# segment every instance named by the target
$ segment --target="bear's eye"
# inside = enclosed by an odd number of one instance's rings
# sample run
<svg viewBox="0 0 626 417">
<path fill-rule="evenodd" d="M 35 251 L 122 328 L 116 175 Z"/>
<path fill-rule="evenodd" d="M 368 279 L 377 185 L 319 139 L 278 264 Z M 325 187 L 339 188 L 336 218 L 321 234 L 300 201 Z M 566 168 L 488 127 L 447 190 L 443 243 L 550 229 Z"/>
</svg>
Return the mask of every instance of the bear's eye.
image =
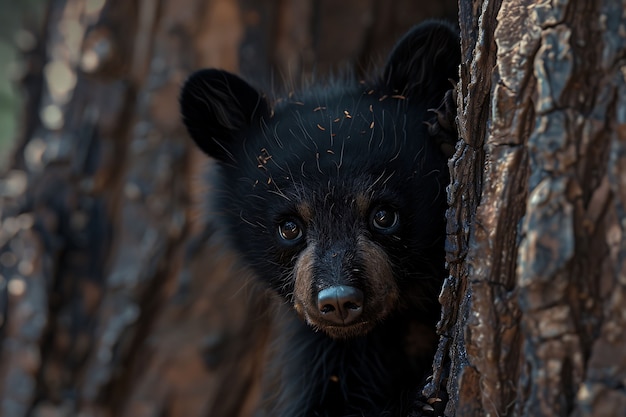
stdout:
<svg viewBox="0 0 626 417">
<path fill-rule="evenodd" d="M 293 219 L 287 219 L 279 224 L 278 229 L 279 236 L 284 240 L 288 242 L 293 243 L 299 240 L 303 237 L 303 233 L 302 229 L 297 221 Z"/>
<path fill-rule="evenodd" d="M 395 231 L 399 223 L 399 216 L 398 212 L 394 209 L 390 207 L 386 206 L 379 206 L 372 211 L 371 224 L 374 230 L 383 233 L 390 233 Z"/>
</svg>

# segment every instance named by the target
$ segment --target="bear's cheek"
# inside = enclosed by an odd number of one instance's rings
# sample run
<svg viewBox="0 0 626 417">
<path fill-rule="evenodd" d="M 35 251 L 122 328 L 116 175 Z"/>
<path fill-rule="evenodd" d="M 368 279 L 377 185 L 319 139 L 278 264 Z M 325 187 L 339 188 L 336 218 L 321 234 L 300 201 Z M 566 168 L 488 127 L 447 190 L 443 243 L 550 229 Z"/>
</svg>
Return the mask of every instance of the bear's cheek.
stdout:
<svg viewBox="0 0 626 417">
<path fill-rule="evenodd" d="M 294 270 L 294 289 L 293 306 L 299 316 L 316 330 L 322 330 L 332 337 L 345 338 L 363 335 L 384 319 L 398 305 L 399 291 L 388 256 L 382 248 L 365 237 L 359 237 L 350 256 L 344 256 L 335 268 L 328 270 L 328 262 L 321 262 L 316 254 L 315 244 L 307 246 L 297 258 Z M 334 295 L 329 302 L 324 302 L 323 297 L 330 291 Z M 358 271 L 358 274 L 342 276 L 339 271 Z M 351 299 L 350 292 L 357 294 Z M 331 281 L 327 277 L 334 277 Z"/>
<path fill-rule="evenodd" d="M 313 286 L 313 271 L 315 263 L 315 246 L 309 245 L 303 250 L 297 258 L 294 268 L 294 284 L 293 301 L 294 307 L 299 316 L 309 323 L 309 315 L 315 307 L 312 296 Z"/>
<path fill-rule="evenodd" d="M 374 315 L 380 320 L 384 319 L 390 312 L 396 308 L 400 297 L 400 293 L 397 281 L 393 272 L 392 264 L 386 252 L 377 244 L 365 237 L 360 237 L 357 242 L 357 253 L 362 262 L 365 273 L 365 277 L 369 294 L 371 294 L 367 306 L 372 315 Z"/>
</svg>

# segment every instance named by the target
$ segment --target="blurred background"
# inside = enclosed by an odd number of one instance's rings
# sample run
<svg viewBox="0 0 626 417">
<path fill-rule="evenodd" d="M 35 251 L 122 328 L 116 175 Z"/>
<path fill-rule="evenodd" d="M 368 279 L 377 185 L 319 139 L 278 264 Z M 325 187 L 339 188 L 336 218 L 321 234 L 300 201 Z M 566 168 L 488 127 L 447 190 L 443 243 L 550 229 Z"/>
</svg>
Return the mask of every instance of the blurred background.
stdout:
<svg viewBox="0 0 626 417">
<path fill-rule="evenodd" d="M 22 55 L 32 49 L 36 43 L 35 32 L 39 30 L 43 22 L 45 0 L 28 0 L 16 2 L 9 0 L 0 0 L 0 167 L 4 167 L 7 163 L 12 142 L 16 139 L 18 133 L 19 117 L 23 97 L 19 94 L 19 89 L 15 83 L 19 78 L 20 72 L 24 71 Z"/>
<path fill-rule="evenodd" d="M 252 278 L 212 232 L 210 215 L 202 213 L 201 202 L 211 196 L 201 180 L 209 161 L 192 147 L 179 121 L 177 96 L 181 84 L 193 69 L 217 67 L 236 72 L 273 95 L 287 94 L 312 78 L 351 70 L 360 78 L 382 63 L 396 40 L 413 25 L 429 17 L 457 21 L 456 1 L 373 0 L 0 0 L 0 415 L 12 417 L 111 416 L 253 416 L 273 322 L 264 293 L 251 284 Z"/>
</svg>

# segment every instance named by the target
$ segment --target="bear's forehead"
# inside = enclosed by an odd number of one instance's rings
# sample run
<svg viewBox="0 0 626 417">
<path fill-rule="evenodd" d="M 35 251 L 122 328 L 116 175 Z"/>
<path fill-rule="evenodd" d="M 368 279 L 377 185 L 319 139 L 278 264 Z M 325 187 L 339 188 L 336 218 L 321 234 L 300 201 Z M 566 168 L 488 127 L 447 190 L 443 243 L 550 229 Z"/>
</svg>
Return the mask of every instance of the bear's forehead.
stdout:
<svg viewBox="0 0 626 417">
<path fill-rule="evenodd" d="M 373 168 L 345 171 L 335 166 L 324 165 L 308 167 L 297 167 L 293 172 L 282 167 L 278 168 L 273 162 L 268 162 L 268 167 L 257 172 L 258 178 L 252 183 L 248 182 L 248 192 L 259 197 L 257 201 L 262 201 L 278 210 L 286 209 L 297 212 L 305 221 L 338 218 L 346 220 L 367 217 L 373 205 L 384 202 L 396 206 L 402 206 L 404 202 L 400 200 L 406 195 L 400 191 L 411 186 L 406 182 L 415 182 L 414 172 L 409 168 L 401 169 L 397 166 L 379 165 Z"/>
<path fill-rule="evenodd" d="M 230 168 L 225 176 L 238 184 L 239 192 L 250 196 L 255 195 L 256 200 L 281 206 L 300 207 L 298 211 L 338 213 L 343 211 L 362 215 L 378 201 L 391 199 L 403 194 L 398 191 L 408 187 L 418 187 L 422 177 L 430 170 L 425 144 L 428 139 L 427 130 L 424 124 L 424 109 L 410 105 L 401 98 L 388 98 L 381 101 L 378 96 L 365 94 L 353 96 L 345 95 L 334 101 L 309 100 L 284 103 L 278 107 L 271 118 L 262 122 L 260 127 L 247 132 L 242 151 L 237 157 L 238 164 Z"/>
<path fill-rule="evenodd" d="M 320 147 L 335 145 L 337 136 L 342 135 L 356 140 L 361 139 L 369 140 L 372 133 L 376 133 L 382 130 L 392 130 L 405 125 L 415 109 L 408 106 L 404 100 L 388 98 L 381 101 L 374 96 L 363 93 L 352 95 L 342 95 L 334 99 L 299 101 L 290 101 L 277 107 L 269 121 L 268 126 L 274 133 L 283 137 L 313 142 Z"/>
<path fill-rule="evenodd" d="M 248 133 L 243 157 L 248 164 L 259 170 L 259 175 L 276 175 L 294 177 L 350 177 L 360 173 L 382 171 L 385 166 L 401 166 L 409 169 L 419 164 L 418 160 L 423 150 L 426 130 L 420 110 L 406 105 L 401 99 L 390 99 L 386 104 L 366 94 L 358 97 L 345 97 L 331 104 L 314 101 L 287 103 L 278 108 L 271 119 L 261 124 L 260 128 Z"/>
</svg>

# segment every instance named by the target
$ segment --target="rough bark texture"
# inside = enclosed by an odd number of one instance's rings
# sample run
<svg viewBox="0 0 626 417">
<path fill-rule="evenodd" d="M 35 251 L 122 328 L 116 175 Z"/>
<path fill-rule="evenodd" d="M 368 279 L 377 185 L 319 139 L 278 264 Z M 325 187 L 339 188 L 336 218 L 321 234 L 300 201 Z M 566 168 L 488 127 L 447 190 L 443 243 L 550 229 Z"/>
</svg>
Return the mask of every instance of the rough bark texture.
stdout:
<svg viewBox="0 0 626 417">
<path fill-rule="evenodd" d="M 259 85 L 288 92 L 313 73 L 320 75 L 348 66 L 361 73 L 372 62 L 381 61 L 399 36 L 414 24 L 430 16 L 455 18 L 454 2 L 377 1 L 291 0 L 272 1 L 232 0 L 49 0 L 47 20 L 37 47 L 27 57 L 29 70 L 21 83 L 27 94 L 22 133 L 9 169 L 0 180 L 0 416 L 56 417 L 73 415 L 106 417 L 251 416 L 258 396 L 258 377 L 271 329 L 264 296 L 250 282 L 250 276 L 221 245 L 220 239 L 203 233 L 205 218 L 198 207 L 205 190 L 200 179 L 204 158 L 192 149 L 180 122 L 177 98 L 180 84 L 192 70 L 210 65 L 241 73 Z"/>
<path fill-rule="evenodd" d="M 626 377 L 625 296 L 624 179 L 626 132 L 626 3 L 618 1 L 492 1 L 459 2 L 463 57 L 459 90 L 459 134 L 462 139 L 450 164 L 453 177 L 450 192 L 448 255 L 451 276 L 445 283 L 441 298 L 444 308 L 438 368 L 448 352 L 451 366 L 447 387 L 451 398 L 445 414 L 460 416 L 622 416 L 626 414 Z M 429 389 L 438 385 L 437 377 Z"/>
</svg>

